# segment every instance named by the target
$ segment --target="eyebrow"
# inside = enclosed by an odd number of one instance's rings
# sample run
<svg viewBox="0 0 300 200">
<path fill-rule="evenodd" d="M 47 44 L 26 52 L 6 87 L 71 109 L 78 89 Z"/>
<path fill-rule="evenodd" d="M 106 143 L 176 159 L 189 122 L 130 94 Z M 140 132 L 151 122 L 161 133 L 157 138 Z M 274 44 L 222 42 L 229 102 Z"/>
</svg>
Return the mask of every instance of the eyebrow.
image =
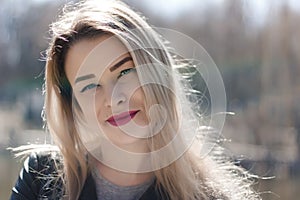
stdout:
<svg viewBox="0 0 300 200">
<path fill-rule="evenodd" d="M 111 67 L 110 70 L 112 72 L 121 66 L 125 63 L 129 61 L 132 61 L 132 58 L 128 56 L 129 57 L 126 57 L 121 60 Z M 87 75 L 81 76 L 75 79 L 75 84 L 81 81 L 83 81 L 91 78 L 95 78 L 95 75 L 93 74 L 89 74 Z"/>
<path fill-rule="evenodd" d="M 126 57 L 121 60 L 111 67 L 110 70 L 112 72 L 118 68 L 125 63 L 129 61 L 132 61 L 132 57 L 128 57 L 130 56 Z"/>
<path fill-rule="evenodd" d="M 91 78 L 95 78 L 95 75 L 93 74 L 89 74 L 87 75 L 86 75 L 79 77 L 75 79 L 75 84 L 81 81 L 86 80 Z"/>
</svg>

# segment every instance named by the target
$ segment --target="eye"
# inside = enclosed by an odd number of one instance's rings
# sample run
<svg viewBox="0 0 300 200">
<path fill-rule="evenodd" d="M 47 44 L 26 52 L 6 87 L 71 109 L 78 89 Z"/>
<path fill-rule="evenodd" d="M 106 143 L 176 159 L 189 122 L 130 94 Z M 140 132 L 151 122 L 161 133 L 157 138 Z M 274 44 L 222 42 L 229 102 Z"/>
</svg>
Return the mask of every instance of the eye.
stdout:
<svg viewBox="0 0 300 200">
<path fill-rule="evenodd" d="M 89 90 L 99 87 L 101 86 L 98 84 L 91 83 L 93 84 L 89 84 L 81 89 L 80 92 L 82 93 Z"/>
<path fill-rule="evenodd" d="M 118 76 L 118 78 L 119 78 L 131 72 L 136 71 L 136 69 L 134 68 L 128 68 L 123 70 L 122 70 Z"/>
</svg>

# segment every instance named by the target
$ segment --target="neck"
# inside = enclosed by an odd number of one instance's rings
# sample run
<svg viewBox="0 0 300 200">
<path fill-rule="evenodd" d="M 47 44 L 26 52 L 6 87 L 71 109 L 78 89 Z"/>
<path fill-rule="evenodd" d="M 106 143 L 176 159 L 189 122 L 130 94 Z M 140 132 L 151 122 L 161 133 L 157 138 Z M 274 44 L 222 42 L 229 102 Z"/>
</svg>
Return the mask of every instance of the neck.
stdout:
<svg viewBox="0 0 300 200">
<path fill-rule="evenodd" d="M 116 170 L 109 167 L 105 165 L 100 162 L 97 162 L 96 167 L 97 171 L 98 169 L 99 171 L 103 177 L 114 184 L 121 186 L 132 186 L 141 184 L 151 180 L 154 176 L 154 174 L 153 172 L 145 173 L 129 173 Z"/>
</svg>

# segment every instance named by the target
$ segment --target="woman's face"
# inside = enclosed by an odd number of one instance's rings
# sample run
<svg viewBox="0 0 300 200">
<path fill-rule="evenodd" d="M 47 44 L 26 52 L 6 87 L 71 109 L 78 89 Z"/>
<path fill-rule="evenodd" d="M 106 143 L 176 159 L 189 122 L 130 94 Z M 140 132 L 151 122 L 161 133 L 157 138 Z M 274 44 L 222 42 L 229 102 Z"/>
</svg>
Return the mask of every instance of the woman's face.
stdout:
<svg viewBox="0 0 300 200">
<path fill-rule="evenodd" d="M 65 65 L 65 69 L 67 77 L 72 87 L 74 95 L 80 106 L 87 121 L 96 122 L 100 129 L 112 143 L 124 149 L 135 151 L 145 151 L 145 146 L 146 139 L 141 139 L 130 134 L 132 133 L 137 134 L 134 127 L 145 127 L 148 123 L 148 119 L 144 104 L 144 94 L 139 82 L 136 70 L 132 58 L 127 49 L 122 42 L 115 37 L 111 37 L 107 34 L 93 39 L 85 39 L 75 43 L 69 50 L 66 56 Z"/>
</svg>

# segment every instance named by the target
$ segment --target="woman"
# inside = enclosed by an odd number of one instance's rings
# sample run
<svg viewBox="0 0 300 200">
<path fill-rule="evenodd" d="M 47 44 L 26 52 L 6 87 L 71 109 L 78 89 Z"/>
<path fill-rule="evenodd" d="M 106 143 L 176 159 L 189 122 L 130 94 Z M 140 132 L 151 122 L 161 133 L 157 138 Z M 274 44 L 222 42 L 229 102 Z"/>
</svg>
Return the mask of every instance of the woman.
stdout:
<svg viewBox="0 0 300 200">
<path fill-rule="evenodd" d="M 165 45 L 160 36 L 147 24 L 143 18 L 120 1 L 95 1 L 82 2 L 72 7 L 66 7 L 62 16 L 51 27 L 52 40 L 47 53 L 45 84 L 45 116 L 47 127 L 53 138 L 55 145 L 32 150 L 34 152 L 26 161 L 10 199 L 173 199 L 259 199 L 259 197 L 250 187 L 249 175 L 220 156 L 216 147 L 207 157 L 199 159 L 192 149 L 202 144 L 201 140 L 193 144 L 191 149 L 185 139 L 185 135 L 201 134 L 197 117 L 193 113 L 184 92 L 188 92 L 185 82 L 177 76 L 176 69 L 182 65 Z"/>
</svg>

